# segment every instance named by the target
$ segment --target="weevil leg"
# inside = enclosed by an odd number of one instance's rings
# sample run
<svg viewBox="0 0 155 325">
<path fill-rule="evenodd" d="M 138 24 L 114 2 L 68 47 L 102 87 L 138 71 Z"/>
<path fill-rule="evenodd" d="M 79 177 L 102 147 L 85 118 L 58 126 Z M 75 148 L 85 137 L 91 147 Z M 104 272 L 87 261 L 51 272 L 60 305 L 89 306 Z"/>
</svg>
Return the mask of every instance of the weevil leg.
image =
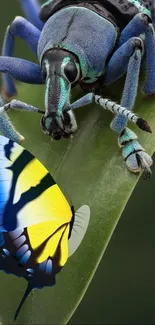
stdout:
<svg viewBox="0 0 155 325">
<path fill-rule="evenodd" d="M 10 57 L 0 56 L 0 72 L 2 73 L 6 73 L 10 75 L 17 80 L 18 80 L 25 83 L 34 84 L 42 84 L 45 82 L 44 81 L 41 74 L 41 70 L 39 65 L 34 63 L 27 60 L 22 59 L 13 57 Z"/>
<path fill-rule="evenodd" d="M 127 75 L 125 85 L 121 102 L 121 106 L 128 108 L 131 111 L 134 105 L 137 92 L 139 77 L 143 45 L 143 41 L 139 38 L 135 37 L 130 39 L 119 48 L 116 50 L 108 64 L 105 79 L 105 85 L 108 85 L 114 82 L 126 73 Z M 127 121 L 126 117 L 121 115 L 117 115 L 113 120 L 111 124 L 112 130 L 119 134 L 122 132 L 126 125 Z"/>
<path fill-rule="evenodd" d="M 152 18 L 153 26 L 155 26 L 155 0 L 153 0 L 153 9 Z"/>
<path fill-rule="evenodd" d="M 11 109 L 15 110 L 19 110 L 31 112 L 35 112 L 44 114 L 44 111 L 42 111 L 39 109 L 33 106 L 26 103 L 22 102 L 18 100 L 13 100 L 10 102 L 9 103 L 2 99 L 2 97 L 0 97 L 0 131 L 1 131 L 3 135 L 19 144 L 24 141 L 24 137 L 17 132 L 14 127 L 11 123 L 6 113 L 7 111 Z"/>
<path fill-rule="evenodd" d="M 17 143 L 21 144 L 24 140 L 24 138 L 21 134 L 16 131 L 10 120 L 8 116 L 5 112 L 1 113 L 0 114 L 0 132 L 6 137 Z M 0 95 L 0 107 L 4 107 L 6 103 L 6 102 Z"/>
<path fill-rule="evenodd" d="M 39 15 L 40 9 L 40 5 L 38 1 L 39 0 L 18 0 L 21 7 L 23 11 L 26 18 L 35 26 L 41 31 L 44 25 L 42 21 L 40 20 Z"/>
<path fill-rule="evenodd" d="M 150 95 L 155 93 L 155 31 L 152 22 L 151 18 L 145 14 L 137 14 L 130 22 L 122 32 L 118 43 L 118 47 L 119 47 L 132 37 L 141 35 L 142 33 L 145 37 L 145 42 L 146 62 L 146 66 L 147 74 L 143 90 L 145 94 Z"/>
<path fill-rule="evenodd" d="M 23 17 L 16 17 L 9 27 L 7 28 L 4 40 L 2 52 L 2 55 L 8 57 L 12 57 L 13 55 L 14 45 L 14 41 L 15 41 L 14 37 L 17 36 L 25 40 L 25 41 L 30 47 L 35 54 L 37 54 L 37 48 L 40 35 L 40 31 Z M 8 97 L 12 97 L 16 93 L 16 89 L 15 84 L 12 78 L 9 74 L 4 74 L 3 77 L 3 87 L 4 95 Z"/>
<path fill-rule="evenodd" d="M 152 24 L 149 24 L 147 32 L 145 34 L 146 53 L 146 64 L 147 74 L 143 89 L 143 90 L 146 95 L 150 95 L 155 94 L 155 31 Z"/>
<path fill-rule="evenodd" d="M 105 82 L 110 82 L 115 81 L 119 74 L 119 78 L 124 72 L 125 67 L 127 72 L 125 84 L 121 101 L 121 106 L 129 108 L 127 109 L 132 110 L 134 105 L 137 92 L 141 62 L 143 45 L 142 40 L 134 38 L 129 40 L 118 49 L 114 54 L 109 64 L 107 77 Z M 138 143 L 136 134 L 126 127 L 127 121 L 127 117 L 120 115 L 116 115 L 111 124 L 112 130 L 119 134 L 119 146 L 123 147 L 122 154 L 125 161 L 128 169 L 133 172 L 140 172 L 143 168 L 150 175 L 150 167 L 152 163 L 151 157 L 147 154 L 139 143 Z M 120 52 L 122 54 L 120 57 Z"/>
<path fill-rule="evenodd" d="M 27 83 L 36 84 L 40 84 L 44 83 L 44 82 L 41 75 L 40 66 L 34 63 L 21 59 L 10 57 L 0 57 L 0 72 L 3 72 L 8 73 L 13 77 L 20 81 Z M 2 106 L 0 110 L 1 111 L 0 118 L 0 130 L 2 134 L 14 141 L 18 143 L 21 143 L 24 139 L 15 129 L 8 118 L 8 117 L 3 108 L 6 103 L 6 101 L 0 100 L 0 105 Z"/>
<path fill-rule="evenodd" d="M 14 99 L 15 100 L 11 100 L 9 103 L 5 103 L 2 108 L 1 106 L 0 109 L 0 115 L 4 110 L 4 112 L 10 110 L 8 109 L 19 110 L 31 112 L 39 113 L 44 114 L 44 111 L 41 110 L 33 106 L 21 101 Z"/>
<path fill-rule="evenodd" d="M 137 92 L 139 77 L 141 62 L 143 45 L 143 41 L 138 38 L 132 38 L 124 44 L 115 52 L 110 61 L 108 65 L 105 80 L 105 85 L 109 84 L 115 81 L 121 77 L 125 73 L 127 72 L 125 85 L 121 101 L 121 106 L 128 108 L 130 110 L 132 110 L 134 105 Z M 112 129 L 117 133 L 121 133 L 126 125 L 127 121 L 127 117 L 121 115 L 117 115 L 113 120 L 111 124 Z"/>
<path fill-rule="evenodd" d="M 126 74 L 128 67 L 130 59 L 138 48 L 141 53 L 143 50 L 143 41 L 140 39 L 142 38 L 134 37 L 132 38 L 131 38 L 125 43 L 115 51 L 107 65 L 107 67 L 104 80 L 104 85 L 108 86 L 117 80 L 119 80 L 122 76 Z M 142 61 L 141 60 L 141 54 L 139 59 L 137 58 L 137 54 L 135 59 L 137 63 L 138 60 Z M 138 74 L 136 78 L 139 78 L 139 71 L 136 70 Z M 134 74 L 134 81 L 135 79 L 135 72 Z M 137 65 L 140 66 L 140 64 Z M 137 83 L 136 86 L 138 86 Z M 138 84 L 138 79 L 137 82 Z"/>
<path fill-rule="evenodd" d="M 118 42 L 117 47 L 118 48 L 128 41 L 130 38 L 134 37 L 138 37 L 146 32 L 148 28 L 149 23 L 151 22 L 151 18 L 149 17 L 145 14 L 140 13 L 136 15 L 122 31 Z"/>
<path fill-rule="evenodd" d="M 119 146 L 122 147 L 122 155 L 126 163 L 128 169 L 133 172 L 138 173 L 144 170 L 145 174 L 148 179 L 151 175 L 151 171 L 150 166 L 151 166 L 153 162 L 151 157 L 146 153 L 144 148 L 141 146 L 137 140 L 137 135 L 132 131 L 128 128 L 126 126 L 119 136 L 118 141 Z"/>
</svg>

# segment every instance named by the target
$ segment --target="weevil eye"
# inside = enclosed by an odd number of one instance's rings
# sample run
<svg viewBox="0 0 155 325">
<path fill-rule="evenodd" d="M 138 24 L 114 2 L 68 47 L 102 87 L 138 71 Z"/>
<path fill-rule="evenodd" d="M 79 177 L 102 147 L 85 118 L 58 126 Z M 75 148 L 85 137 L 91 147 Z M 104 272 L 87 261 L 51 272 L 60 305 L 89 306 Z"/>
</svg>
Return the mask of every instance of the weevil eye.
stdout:
<svg viewBox="0 0 155 325">
<path fill-rule="evenodd" d="M 79 79 L 80 75 L 79 67 L 78 69 L 77 66 L 73 63 L 71 62 L 67 64 L 64 69 L 65 76 L 66 76 L 70 83 L 74 83 L 75 82 Z"/>
</svg>

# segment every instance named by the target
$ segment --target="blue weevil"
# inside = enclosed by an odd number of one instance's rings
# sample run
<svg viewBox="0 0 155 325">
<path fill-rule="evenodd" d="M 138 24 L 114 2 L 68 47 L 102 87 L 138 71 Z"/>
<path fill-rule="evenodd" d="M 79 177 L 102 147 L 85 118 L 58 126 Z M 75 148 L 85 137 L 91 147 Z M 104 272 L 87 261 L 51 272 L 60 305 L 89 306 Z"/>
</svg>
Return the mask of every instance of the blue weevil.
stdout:
<svg viewBox="0 0 155 325">
<path fill-rule="evenodd" d="M 149 173 L 152 160 L 139 143 L 136 134 L 125 126 L 128 120 L 132 121 L 145 131 L 152 132 L 146 121 L 131 112 L 135 103 L 142 57 L 145 61 L 147 73 L 144 85 L 144 93 L 148 95 L 155 93 L 155 37 L 153 24 L 155 0 L 48 0 L 41 8 L 37 0 L 18 0 L 28 20 L 22 17 L 16 17 L 6 31 L 0 63 L 0 72 L 3 72 L 3 99 L 1 99 L 0 117 L 0 129 L 4 135 L 19 143 L 23 140 L 22 136 L 15 130 L 5 112 L 10 109 L 19 109 L 41 113 L 42 115 L 41 124 L 44 132 L 55 139 L 68 138 L 76 131 L 77 126 L 73 111 L 79 107 L 87 105 L 93 101 L 116 114 L 111 124 L 111 128 L 117 133 L 119 146 L 123 148 L 122 154 L 127 166 L 130 171 L 139 172 L 143 169 Z M 45 112 L 28 104 L 15 100 L 9 102 L 4 101 L 16 93 L 16 89 L 13 78 L 29 84 L 45 84 Z M 39 65 L 25 60 L 13 57 L 14 36 L 22 37 L 38 57 Z M 120 105 L 102 97 L 101 93 L 104 87 L 110 85 L 121 77 L 126 74 L 125 84 Z M 88 93 L 74 103 L 70 104 L 71 89 L 78 84 Z"/>
</svg>

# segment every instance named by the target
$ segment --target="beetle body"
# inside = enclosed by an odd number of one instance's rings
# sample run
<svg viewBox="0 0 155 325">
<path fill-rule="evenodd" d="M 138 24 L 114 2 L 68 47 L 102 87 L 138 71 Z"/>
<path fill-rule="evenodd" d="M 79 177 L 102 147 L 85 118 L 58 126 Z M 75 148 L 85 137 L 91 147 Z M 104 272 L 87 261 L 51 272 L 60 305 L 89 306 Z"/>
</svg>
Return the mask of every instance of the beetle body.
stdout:
<svg viewBox="0 0 155 325">
<path fill-rule="evenodd" d="M 8 28 L 5 37 L 3 48 L 3 55 L 0 59 L 0 71 L 5 72 L 9 71 L 9 75 L 4 75 L 4 93 L 10 96 L 15 93 L 15 85 L 10 75 L 19 80 L 30 83 L 45 83 L 45 112 L 24 103 L 15 102 L 5 105 L 4 110 L 13 109 L 24 109 L 38 112 L 43 114 L 41 121 L 44 132 L 55 139 L 68 138 L 76 131 L 77 125 L 73 110 L 90 103 L 94 100 L 103 107 L 114 112 L 116 116 L 111 123 L 111 127 L 119 136 L 119 143 L 123 148 L 123 156 L 129 169 L 135 172 L 145 169 L 150 173 L 150 166 L 153 162 L 138 142 L 135 134 L 126 128 L 127 120 L 131 120 L 144 130 L 151 132 L 150 128 L 144 120 L 137 121 L 136 116 L 130 112 L 133 108 L 136 96 L 142 57 L 145 62 L 148 71 L 144 86 L 144 92 L 152 95 L 155 91 L 155 44 L 154 29 L 152 21 L 154 17 L 154 1 L 148 0 L 116 0 L 95 0 L 87 1 L 73 0 L 58 0 L 48 1 L 40 8 L 37 0 L 18 0 L 30 22 L 21 17 L 17 17 Z M 13 50 L 13 35 L 22 36 L 38 57 L 39 66 L 20 59 L 12 58 Z M 121 78 L 126 73 L 126 80 L 120 105 L 108 100 L 99 99 L 98 95 L 104 92 L 104 88 Z M 71 91 L 78 83 L 87 94 L 74 103 L 70 104 Z M 23 139 L 15 130 L 8 127 L 1 131 L 18 142 Z"/>
<path fill-rule="evenodd" d="M 87 1 L 77 0 L 72 1 L 70 0 L 53 0 L 45 2 L 40 11 L 40 19 L 45 22 L 55 13 L 61 9 L 70 6 L 81 6 L 89 9 L 104 17 L 113 23 L 121 30 L 139 13 L 143 13 L 151 16 L 151 12 L 154 10 L 153 6 L 153 2 L 150 0 L 122 0 L 124 1 L 116 0 L 91 0 Z"/>
</svg>

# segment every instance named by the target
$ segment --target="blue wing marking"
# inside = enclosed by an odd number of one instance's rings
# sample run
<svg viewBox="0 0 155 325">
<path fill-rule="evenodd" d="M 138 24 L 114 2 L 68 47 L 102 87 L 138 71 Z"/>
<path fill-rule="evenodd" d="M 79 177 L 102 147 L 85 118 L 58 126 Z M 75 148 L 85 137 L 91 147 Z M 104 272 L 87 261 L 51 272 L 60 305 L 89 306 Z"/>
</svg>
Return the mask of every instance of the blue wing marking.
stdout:
<svg viewBox="0 0 155 325">
<path fill-rule="evenodd" d="M 27 263 L 31 255 L 31 251 L 29 249 L 23 256 L 20 260 L 20 262 L 19 260 L 20 264 L 24 265 L 25 264 Z"/>
</svg>

